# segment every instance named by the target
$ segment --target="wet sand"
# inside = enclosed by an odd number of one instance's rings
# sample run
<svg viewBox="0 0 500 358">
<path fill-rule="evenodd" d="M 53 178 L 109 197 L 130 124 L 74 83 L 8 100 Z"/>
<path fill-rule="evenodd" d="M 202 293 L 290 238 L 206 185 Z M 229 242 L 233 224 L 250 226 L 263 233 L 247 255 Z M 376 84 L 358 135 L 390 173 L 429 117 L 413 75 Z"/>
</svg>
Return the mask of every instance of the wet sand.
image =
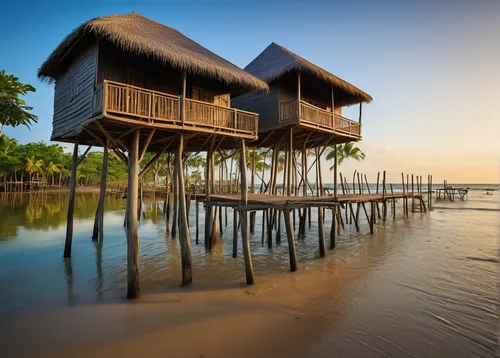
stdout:
<svg viewBox="0 0 500 358">
<path fill-rule="evenodd" d="M 165 222 L 151 215 L 150 207 L 141 223 L 141 298 L 135 302 L 125 301 L 125 268 L 122 203 L 109 201 L 105 220 L 108 224 L 103 248 L 96 247 L 88 237 L 93 209 L 86 210 L 81 206 L 77 217 L 73 256 L 70 264 L 60 258 L 65 225 L 55 223 L 41 231 L 30 222 L 23 223 L 0 247 L 0 286 L 4 288 L 0 300 L 0 345 L 3 357 L 333 357 L 497 357 L 500 303 L 498 226 L 500 222 L 500 199 L 476 193 L 469 202 L 437 203 L 429 215 L 417 213 L 378 224 L 375 235 L 369 235 L 367 226 L 358 234 L 351 228 L 339 236 L 335 251 L 328 251 L 325 260 L 317 257 L 317 228 L 313 224 L 304 242 L 297 242 L 299 272 L 289 273 L 286 244 L 268 249 L 260 244 L 260 233 L 253 236 L 252 243 L 256 285 L 244 285 L 244 267 L 241 252 L 236 260 L 231 257 L 230 237 L 224 240 L 207 256 L 202 246 L 193 244 L 194 282 L 190 287 L 180 287 L 179 243 L 165 235 Z M 85 196 L 84 201 L 93 208 L 93 201 Z M 24 208 L 13 216 L 29 211 Z M 230 225 L 225 230 L 232 233 Z"/>
</svg>

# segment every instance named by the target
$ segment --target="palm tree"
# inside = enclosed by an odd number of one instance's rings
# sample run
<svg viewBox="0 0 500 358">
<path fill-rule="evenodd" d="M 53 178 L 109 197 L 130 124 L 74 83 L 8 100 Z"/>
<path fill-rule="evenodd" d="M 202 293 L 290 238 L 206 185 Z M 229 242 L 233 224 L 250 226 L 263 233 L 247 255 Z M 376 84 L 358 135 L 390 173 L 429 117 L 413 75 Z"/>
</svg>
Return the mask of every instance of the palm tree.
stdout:
<svg viewBox="0 0 500 358">
<path fill-rule="evenodd" d="M 45 169 L 45 173 L 47 176 L 47 180 L 52 179 L 52 185 L 54 185 L 54 178 L 56 173 L 60 173 L 60 171 L 61 171 L 59 167 L 51 161 L 47 167 Z"/>
<path fill-rule="evenodd" d="M 34 156 L 30 158 L 26 158 L 25 170 L 29 175 L 30 181 L 34 180 L 33 179 L 33 175 L 36 174 L 43 173 L 43 168 L 42 170 L 43 165 L 43 161 L 39 159 L 38 161 Z"/>
<path fill-rule="evenodd" d="M 349 143 L 341 144 L 337 145 L 337 165 L 339 165 L 348 159 L 353 159 L 359 162 L 365 159 L 366 154 L 360 150 L 362 149 L 355 147 L 353 142 Z M 333 160 L 335 156 L 335 147 L 333 146 L 328 149 L 326 156 L 326 160 Z M 330 171 L 334 169 L 333 164 L 330 168 Z"/>
</svg>

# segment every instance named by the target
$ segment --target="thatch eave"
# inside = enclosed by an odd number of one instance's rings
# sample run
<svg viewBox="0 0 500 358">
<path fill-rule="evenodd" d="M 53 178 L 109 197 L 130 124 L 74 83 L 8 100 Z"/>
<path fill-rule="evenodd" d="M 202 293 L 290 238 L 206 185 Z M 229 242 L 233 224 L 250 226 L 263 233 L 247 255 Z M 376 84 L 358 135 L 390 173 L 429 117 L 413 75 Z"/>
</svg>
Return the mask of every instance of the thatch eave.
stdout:
<svg viewBox="0 0 500 358">
<path fill-rule="evenodd" d="M 271 85 L 285 75 L 291 72 L 298 71 L 306 72 L 316 77 L 320 80 L 332 85 L 348 93 L 354 97 L 350 102 L 355 103 L 363 102 L 368 103 L 374 100 L 370 95 L 348 82 L 336 76 L 287 49 L 273 42 L 249 64 L 245 68 L 246 71 Z"/>
<path fill-rule="evenodd" d="M 231 86 L 236 86 L 246 91 L 254 91 L 259 90 L 268 91 L 269 87 L 265 82 L 251 75 L 240 68 L 210 51 L 182 34 L 176 30 L 163 25 L 137 14 L 133 13 L 125 15 L 114 15 L 96 18 L 89 20 L 72 31 L 51 54 L 42 65 L 38 72 L 38 78 L 51 82 L 57 78 L 59 65 L 79 40 L 87 36 L 92 36 L 109 41 L 125 52 L 145 56 L 180 71 L 211 78 Z"/>
</svg>

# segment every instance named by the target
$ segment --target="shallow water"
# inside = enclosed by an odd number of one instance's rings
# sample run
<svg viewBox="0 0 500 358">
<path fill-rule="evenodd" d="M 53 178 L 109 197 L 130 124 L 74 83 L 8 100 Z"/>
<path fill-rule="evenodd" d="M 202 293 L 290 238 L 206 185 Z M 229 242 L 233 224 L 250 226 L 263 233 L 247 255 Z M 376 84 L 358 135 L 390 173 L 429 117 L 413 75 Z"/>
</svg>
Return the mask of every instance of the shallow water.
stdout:
<svg viewBox="0 0 500 358">
<path fill-rule="evenodd" d="M 318 240 L 315 212 L 305 240 L 297 242 L 298 270 L 296 275 L 288 273 L 288 250 L 283 226 L 282 244 L 269 249 L 261 243 L 261 215 L 257 215 L 256 231 L 250 239 L 256 281 L 268 283 L 269 288 L 276 281 L 312 277 L 318 270 L 331 276 L 332 284 L 341 283 L 343 288 L 314 299 L 302 308 L 306 313 L 323 318 L 327 326 L 318 342 L 309 348 L 309 356 L 328 356 L 333 352 L 342 351 L 342 356 L 479 357 L 493 357 L 498 347 L 500 298 L 499 293 L 499 254 L 500 190 L 489 196 L 484 190 L 470 191 L 468 201 L 436 201 L 430 213 L 410 213 L 409 218 L 403 217 L 401 203 L 396 208 L 396 222 L 390 212 L 386 223 L 379 219 L 374 236 L 370 234 L 362 211 L 360 233 L 348 224 L 338 237 L 335 251 L 328 251 L 325 259 L 319 259 L 317 254 Z M 30 312 L 52 307 L 112 302 L 124 297 L 126 281 L 126 242 L 123 224 L 125 200 L 107 197 L 105 207 L 105 230 L 102 245 L 95 243 L 90 239 L 98 194 L 78 194 L 75 207 L 75 229 L 72 260 L 63 260 L 67 198 L 64 193 L 3 194 L 0 199 L 0 316 L 3 320 L 12 319 Z M 142 292 L 160 292 L 180 286 L 180 245 L 166 233 L 166 225 L 163 215 L 163 200 L 147 200 L 144 204 L 139 232 L 141 240 L 140 263 L 141 286 Z M 232 259 L 232 210 L 228 209 L 227 217 L 228 225 L 222 227 L 225 235 L 210 255 L 205 253 L 202 236 L 204 220 L 200 220 L 200 244 L 196 246 L 195 229 L 191 228 L 194 283 L 200 287 L 225 288 L 236 282 L 244 282 L 244 267 L 240 245 L 237 259 Z M 327 212 L 325 226 L 328 239 L 331 217 Z M 190 213 L 190 223 L 196 219 L 193 202 Z M 204 209 L 200 204 L 200 218 Z"/>
</svg>

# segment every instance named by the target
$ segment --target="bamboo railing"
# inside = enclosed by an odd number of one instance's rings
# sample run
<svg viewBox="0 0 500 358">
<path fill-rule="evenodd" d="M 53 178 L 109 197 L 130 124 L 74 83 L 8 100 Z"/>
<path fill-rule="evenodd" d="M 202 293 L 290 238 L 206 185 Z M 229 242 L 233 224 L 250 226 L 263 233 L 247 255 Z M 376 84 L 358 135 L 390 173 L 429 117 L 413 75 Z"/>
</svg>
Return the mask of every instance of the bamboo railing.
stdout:
<svg viewBox="0 0 500 358">
<path fill-rule="evenodd" d="M 280 122 L 292 121 L 293 120 L 310 124 L 326 129 L 338 131 L 357 136 L 361 136 L 361 124 L 327 110 L 322 109 L 303 101 L 290 101 L 280 103 L 280 112 L 279 116 Z"/>
<path fill-rule="evenodd" d="M 217 105 L 201 101 L 190 99 L 186 99 L 185 102 L 186 115 L 185 124 L 190 124 L 198 126 L 205 126 L 217 130 L 244 133 L 252 134 L 256 135 L 257 131 L 258 115 L 254 113 Z"/>
<path fill-rule="evenodd" d="M 238 133 L 257 136 L 258 122 L 258 114 L 186 98 L 184 102 L 185 110 L 184 123 L 180 118 L 180 112 L 182 97 L 159 92 L 117 82 L 106 80 L 97 86 L 94 92 L 92 107 L 93 114 L 106 113 L 137 117 L 148 120 L 148 122 L 167 122 L 171 124 L 208 128 L 221 132 L 232 133 Z"/>
</svg>

